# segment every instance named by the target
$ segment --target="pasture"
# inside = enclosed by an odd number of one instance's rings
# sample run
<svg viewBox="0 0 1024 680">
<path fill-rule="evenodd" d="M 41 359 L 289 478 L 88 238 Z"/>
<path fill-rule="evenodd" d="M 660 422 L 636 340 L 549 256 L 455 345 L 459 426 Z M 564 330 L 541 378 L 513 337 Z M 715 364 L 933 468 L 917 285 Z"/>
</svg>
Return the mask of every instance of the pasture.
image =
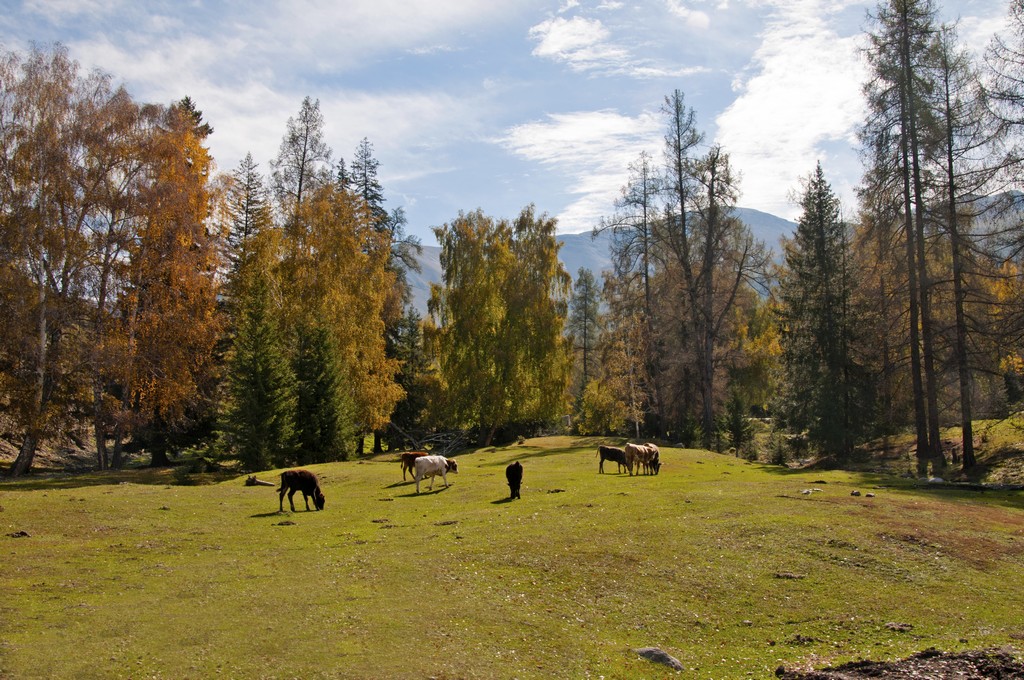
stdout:
<svg viewBox="0 0 1024 680">
<path fill-rule="evenodd" d="M 314 466 L 327 499 L 324 512 L 279 512 L 276 488 L 243 486 L 244 476 L 209 486 L 180 486 L 153 470 L 0 483 L 2 590 L 0 601 L 0 677 L 315 678 L 655 678 L 675 675 L 629 651 L 655 645 L 680 660 L 693 678 L 770 678 L 777 667 L 810 668 L 859 659 L 894 659 L 932 646 L 946 651 L 1024 645 L 1019 593 L 1024 592 L 1024 493 L 920 489 L 907 480 L 847 472 L 795 472 L 702 451 L 661 448 L 663 469 L 657 477 L 598 472 L 597 440 L 562 437 L 457 456 L 459 473 L 417 496 L 413 480 L 404 481 L 396 456 Z M 524 465 L 522 499 L 509 502 L 504 467 L 516 459 Z"/>
</svg>

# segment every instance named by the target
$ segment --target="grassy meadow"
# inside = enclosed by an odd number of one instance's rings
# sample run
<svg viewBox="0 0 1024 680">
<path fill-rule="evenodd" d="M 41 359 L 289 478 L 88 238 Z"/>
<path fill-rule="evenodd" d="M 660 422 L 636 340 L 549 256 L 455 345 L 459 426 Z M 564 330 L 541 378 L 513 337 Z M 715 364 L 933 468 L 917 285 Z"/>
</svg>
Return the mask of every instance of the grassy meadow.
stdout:
<svg viewBox="0 0 1024 680">
<path fill-rule="evenodd" d="M 395 455 L 316 466 L 327 500 L 325 512 L 306 512 L 297 493 L 297 512 L 279 513 L 276 489 L 244 486 L 244 475 L 213 485 L 179 486 L 171 472 L 146 471 L 37 478 L 0 484 L 2 591 L 0 599 L 0 678 L 209 678 L 656 678 L 676 675 L 630 651 L 656 645 L 680 660 L 693 678 L 770 678 L 776 667 L 811 668 L 864 658 L 892 660 L 932 646 L 945 651 L 1024 645 L 1020 595 L 1024 590 L 1024 493 L 920 489 L 910 480 L 849 472 L 796 472 L 702 451 L 662 448 L 662 474 L 630 477 L 606 462 L 606 475 L 597 475 L 596 440 L 560 437 L 460 455 L 459 473 L 416 496 L 413 481 L 403 482 Z M 523 499 L 509 502 L 503 467 L 515 459 L 524 465 Z"/>
</svg>

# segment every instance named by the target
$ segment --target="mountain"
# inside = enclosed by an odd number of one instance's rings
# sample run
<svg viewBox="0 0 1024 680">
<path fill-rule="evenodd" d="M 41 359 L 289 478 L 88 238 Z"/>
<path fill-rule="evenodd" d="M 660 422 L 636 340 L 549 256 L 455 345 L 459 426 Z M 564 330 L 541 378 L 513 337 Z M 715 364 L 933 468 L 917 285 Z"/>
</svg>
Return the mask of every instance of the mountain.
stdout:
<svg viewBox="0 0 1024 680">
<path fill-rule="evenodd" d="M 566 270 L 575 281 L 580 267 L 589 268 L 598 279 L 602 272 L 612 268 L 610 252 L 611 233 L 606 231 L 594 237 L 591 232 L 557 235 L 562 246 L 558 254 Z M 412 291 L 412 305 L 422 316 L 426 317 L 431 283 L 441 283 L 440 246 L 423 246 L 419 260 L 421 272 L 409 272 L 408 278 Z M 748 226 L 756 239 L 763 241 L 767 247 L 779 252 L 780 238 L 791 236 L 797 225 L 793 222 L 758 210 L 738 207 L 735 212 Z"/>
</svg>

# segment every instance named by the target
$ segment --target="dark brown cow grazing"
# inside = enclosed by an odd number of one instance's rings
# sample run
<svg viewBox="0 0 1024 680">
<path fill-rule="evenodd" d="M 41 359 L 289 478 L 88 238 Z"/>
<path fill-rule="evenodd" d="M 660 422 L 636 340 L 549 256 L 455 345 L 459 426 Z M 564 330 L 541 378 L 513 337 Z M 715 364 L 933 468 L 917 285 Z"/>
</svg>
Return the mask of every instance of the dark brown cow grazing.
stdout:
<svg viewBox="0 0 1024 680">
<path fill-rule="evenodd" d="M 523 473 L 522 465 L 517 461 L 506 467 L 506 476 L 510 491 L 510 499 L 520 499 L 520 491 Z"/>
<path fill-rule="evenodd" d="M 600 445 L 598 449 L 598 453 L 600 457 L 599 468 L 599 473 L 603 474 L 603 465 L 606 460 L 611 461 L 616 463 L 618 467 L 618 472 L 621 473 L 622 467 L 626 467 L 627 463 L 625 453 L 622 448 Z"/>
<path fill-rule="evenodd" d="M 415 477 L 415 460 L 420 457 L 428 455 L 426 452 L 408 452 L 400 454 L 400 459 L 403 477 L 404 482 L 406 479 L 406 470 Z"/>
<path fill-rule="evenodd" d="M 287 491 L 292 512 L 295 512 L 293 497 L 297 491 L 302 491 L 307 511 L 310 510 L 308 500 L 312 496 L 317 510 L 323 510 L 325 505 L 325 498 L 321 490 L 317 476 L 311 472 L 302 469 L 285 471 L 281 473 L 281 486 L 278 490 L 279 494 L 279 510 L 283 512 L 283 499 Z"/>
</svg>

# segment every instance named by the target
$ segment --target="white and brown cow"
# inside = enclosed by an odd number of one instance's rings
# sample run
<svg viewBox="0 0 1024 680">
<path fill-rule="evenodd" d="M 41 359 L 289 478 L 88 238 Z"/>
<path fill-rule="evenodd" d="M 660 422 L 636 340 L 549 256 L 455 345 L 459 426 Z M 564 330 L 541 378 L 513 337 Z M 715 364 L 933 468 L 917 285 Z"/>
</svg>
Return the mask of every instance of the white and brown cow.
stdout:
<svg viewBox="0 0 1024 680">
<path fill-rule="evenodd" d="M 416 458 L 414 462 L 417 493 L 420 491 L 420 481 L 426 477 L 430 477 L 431 481 L 429 489 L 432 489 L 434 478 L 438 475 L 442 475 L 446 489 L 449 485 L 446 478 L 447 472 L 458 473 L 457 462 L 453 459 L 449 459 L 443 456 L 437 455 L 428 455 Z"/>
</svg>

